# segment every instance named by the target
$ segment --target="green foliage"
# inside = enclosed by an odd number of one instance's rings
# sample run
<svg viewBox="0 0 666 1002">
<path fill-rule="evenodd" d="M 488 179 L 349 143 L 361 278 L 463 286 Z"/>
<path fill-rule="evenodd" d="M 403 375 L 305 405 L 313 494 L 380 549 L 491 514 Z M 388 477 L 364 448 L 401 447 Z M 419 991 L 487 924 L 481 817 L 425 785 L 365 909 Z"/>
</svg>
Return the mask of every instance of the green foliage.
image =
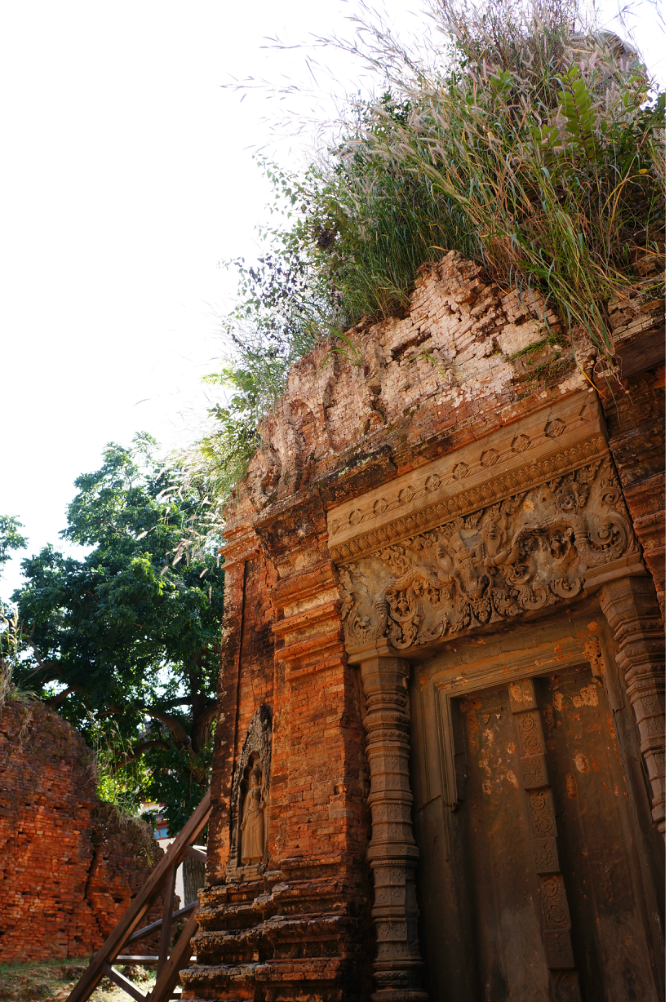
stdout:
<svg viewBox="0 0 666 1002">
<path fill-rule="evenodd" d="M 125 771 L 115 782 L 118 802 L 126 807 L 142 798 L 166 802 L 171 826 L 178 827 L 201 798 L 208 782 L 223 597 L 223 574 L 217 563 L 214 545 L 200 551 L 184 545 L 202 503 L 202 489 L 157 458 L 154 440 L 141 434 L 130 449 L 108 445 L 101 469 L 77 479 L 78 493 L 70 505 L 64 538 L 91 549 L 83 558 L 67 557 L 50 546 L 21 563 L 26 582 L 14 595 L 31 653 L 14 667 L 15 679 L 44 699 L 81 731 L 96 751 L 103 781 L 110 790 L 109 772 Z"/>
<path fill-rule="evenodd" d="M 563 115 L 566 120 L 566 131 L 569 144 L 581 151 L 592 161 L 599 155 L 595 138 L 595 133 L 598 117 L 594 109 L 593 98 L 581 74 L 579 66 L 573 65 L 562 76 L 563 89 L 559 92 L 560 106 Z"/>
<path fill-rule="evenodd" d="M 12 550 L 17 550 L 25 548 L 27 541 L 25 537 L 18 531 L 23 527 L 20 521 L 15 517 L 0 515 L 0 571 L 10 558 Z"/>
<path fill-rule="evenodd" d="M 492 0 L 477 7 L 462 0 L 441 0 L 431 5 L 432 28 L 419 52 L 410 53 L 380 24 L 361 25 L 355 41 L 322 40 L 359 56 L 384 82 L 381 97 L 353 101 L 338 128 L 339 138 L 299 178 L 264 164 L 275 187 L 279 224 L 263 233 L 269 250 L 256 269 L 241 268 L 241 306 L 228 320 L 227 332 L 235 346 L 223 378 L 235 391 L 229 402 L 214 413 L 218 423 L 203 445 L 208 459 L 234 472 L 224 486 L 227 490 L 258 442 L 254 424 L 283 387 L 287 365 L 322 337 L 335 337 L 364 318 L 377 319 L 404 311 L 418 267 L 452 249 L 480 261 L 498 284 L 539 289 L 570 331 L 586 335 L 610 362 L 612 347 L 607 320 L 607 301 L 637 276 L 636 264 L 642 256 L 662 248 L 664 236 L 663 153 L 664 95 L 654 96 L 640 58 L 615 36 L 584 25 L 576 0 L 549 0 L 535 5 L 518 0 Z"/>
<path fill-rule="evenodd" d="M 18 612 L 15 606 L 0 601 L 0 712 L 10 694 L 16 698 L 17 692 L 15 682 L 13 678 L 15 666 L 20 658 L 22 649 L 21 632 L 18 619 Z M 27 545 L 27 539 L 18 531 L 23 527 L 18 518 L 0 515 L 0 572 L 11 556 L 11 551 L 22 549 Z"/>
<path fill-rule="evenodd" d="M 18 619 L 18 609 L 14 606 L 9 606 L 3 603 L 0 607 L 0 713 L 7 699 L 14 694 L 15 686 L 13 678 L 15 668 L 20 656 L 21 646 L 21 631 Z"/>
<path fill-rule="evenodd" d="M 539 288 L 569 325 L 585 329 L 603 354 L 611 351 L 605 310 L 608 299 L 633 276 L 636 256 L 659 247 L 663 240 L 663 202 L 659 130 L 664 126 L 663 99 L 649 101 L 645 68 L 612 36 L 578 31 L 576 7 L 555 1 L 535 8 L 509 2 L 485 5 L 482 12 L 448 3 L 437 5 L 437 20 L 443 32 L 454 39 L 453 49 L 429 66 L 406 61 L 392 76 L 390 93 L 366 106 L 354 130 L 318 170 L 319 186 L 309 190 L 310 235 L 318 268 L 328 269 L 332 283 L 343 273 L 341 308 L 351 324 L 367 313 L 376 317 L 401 309 L 417 267 L 439 247 L 481 259 L 492 277 L 504 285 L 519 284 Z M 386 47 L 385 65 L 396 66 L 397 54 L 389 36 L 378 36 L 377 45 Z M 316 235 L 323 228 L 332 235 L 324 252 L 317 244 Z M 407 229 L 401 219 L 408 211 L 413 222 Z"/>
<path fill-rule="evenodd" d="M 199 447 L 207 477 L 212 480 L 211 493 L 224 499 L 232 488 L 243 476 L 248 462 L 260 443 L 258 425 L 282 390 L 287 370 L 292 357 L 245 344 L 236 367 L 226 366 L 220 372 L 206 377 L 207 382 L 220 385 L 232 391 L 226 406 L 218 404 L 210 410 L 214 422 L 213 430 L 201 441 Z"/>
</svg>

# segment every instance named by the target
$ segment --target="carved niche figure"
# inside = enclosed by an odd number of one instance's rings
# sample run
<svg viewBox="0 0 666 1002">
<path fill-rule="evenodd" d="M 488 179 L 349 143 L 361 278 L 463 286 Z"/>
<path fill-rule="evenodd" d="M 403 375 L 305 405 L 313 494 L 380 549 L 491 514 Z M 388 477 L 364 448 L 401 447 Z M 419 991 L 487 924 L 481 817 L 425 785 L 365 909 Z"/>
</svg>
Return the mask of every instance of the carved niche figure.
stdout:
<svg viewBox="0 0 666 1002">
<path fill-rule="evenodd" d="M 249 772 L 248 787 L 245 797 L 240 828 L 241 834 L 241 863 L 248 864 L 262 862 L 264 855 L 265 838 L 264 831 L 264 813 L 265 805 L 262 768 L 257 759 Z"/>
<path fill-rule="evenodd" d="M 231 847 L 229 872 L 233 873 L 238 866 L 264 864 L 269 827 L 271 758 L 272 746 L 272 715 L 270 707 L 264 704 L 257 709 L 250 722 L 237 765 L 234 771 L 231 795 Z"/>
</svg>

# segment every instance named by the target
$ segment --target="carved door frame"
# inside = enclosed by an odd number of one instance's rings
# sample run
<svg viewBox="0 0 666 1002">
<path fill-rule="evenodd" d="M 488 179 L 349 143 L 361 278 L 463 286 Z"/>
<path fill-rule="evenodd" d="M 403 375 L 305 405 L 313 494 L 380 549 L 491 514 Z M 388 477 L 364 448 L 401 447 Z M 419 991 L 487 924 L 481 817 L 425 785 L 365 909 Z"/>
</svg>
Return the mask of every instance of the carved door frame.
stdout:
<svg viewBox="0 0 666 1002">
<path fill-rule="evenodd" d="M 584 391 L 545 407 L 341 505 L 328 511 L 328 546 L 340 577 L 341 615 L 349 661 L 359 665 L 369 711 L 364 720 L 371 777 L 373 832 L 368 858 L 374 873 L 378 996 L 409 1002 L 422 997 L 418 936 L 414 928 L 413 875 L 418 852 L 411 830 L 411 787 L 404 768 L 409 759 L 409 707 L 405 697 L 411 664 L 429 661 L 437 651 L 474 633 L 489 639 L 520 622 L 538 624 L 557 611 L 573 616 L 595 596 L 614 637 L 617 661 L 635 717 L 639 747 L 651 788 L 653 822 L 665 832 L 663 626 L 652 579 L 647 575 L 606 440 L 604 420 L 596 398 Z M 435 721 L 449 787 L 456 770 Z M 568 652 L 601 668 L 603 658 L 598 648 Z"/>
<path fill-rule="evenodd" d="M 494 686 L 549 675 L 561 668 L 589 663 L 594 677 L 604 684 L 607 698 L 612 709 L 618 709 L 623 703 L 609 658 L 606 644 L 601 644 L 596 634 L 590 634 L 589 638 L 564 636 L 554 645 L 560 649 L 555 653 L 546 649 L 535 657 L 535 650 L 517 650 L 492 656 L 492 664 L 472 665 L 466 669 L 464 677 L 445 677 L 431 682 L 437 694 L 436 701 L 439 707 L 437 733 L 439 741 L 442 799 L 447 807 L 454 809 L 459 802 L 456 779 L 454 730 L 452 720 L 452 701 L 462 696 Z M 443 650 L 418 668 L 429 666 L 432 671 L 437 662 L 447 657 Z M 530 628 L 521 623 L 515 626 L 516 632 Z"/>
<path fill-rule="evenodd" d="M 446 641 L 426 659 L 411 662 L 410 694 L 412 787 L 419 809 L 440 799 L 442 812 L 456 812 L 464 797 L 459 796 L 456 758 L 463 750 L 458 746 L 453 718 L 453 701 L 500 686 L 507 686 L 515 728 L 525 710 L 538 718 L 532 680 L 548 677 L 568 668 L 589 667 L 595 683 L 602 687 L 611 712 L 626 710 L 628 723 L 635 736 L 636 751 L 645 746 L 632 706 L 630 687 L 622 686 L 623 665 L 617 651 L 619 645 L 607 617 L 603 597 L 596 595 L 569 610 L 571 616 L 560 624 L 552 615 L 535 622 L 517 622 L 499 636 L 486 635 L 477 649 L 479 638 L 469 633 L 454 645 Z M 634 819 L 631 849 L 641 881 L 636 893 L 643 899 L 649 921 L 645 928 L 648 953 L 661 941 L 657 895 L 646 849 L 657 832 L 649 823 L 651 785 L 649 773 L 631 777 L 627 761 L 631 751 L 617 732 L 621 766 Z M 580 999 L 578 975 L 574 966 L 570 924 L 556 933 L 544 930 L 544 944 L 555 998 Z M 558 858 L 555 830 L 551 837 L 539 840 L 552 845 L 532 846 L 540 880 L 551 882 L 562 898 L 565 914 L 569 910 Z M 542 733 L 540 749 L 532 749 L 534 760 L 541 759 L 542 776 L 532 783 L 524 770 L 521 785 L 527 798 L 538 790 L 552 800 Z M 532 702 L 517 707 L 512 699 L 510 682 L 532 689 Z M 541 627 L 541 642 L 529 647 L 524 644 L 536 627 Z M 642 830 L 636 812 L 636 797 L 645 799 L 638 812 L 643 818 Z M 539 850 L 549 857 L 540 869 Z M 460 644 L 468 656 L 459 657 Z M 417 877 L 417 896 L 422 892 L 419 881 Z M 537 719 L 537 733 L 542 727 Z"/>
</svg>

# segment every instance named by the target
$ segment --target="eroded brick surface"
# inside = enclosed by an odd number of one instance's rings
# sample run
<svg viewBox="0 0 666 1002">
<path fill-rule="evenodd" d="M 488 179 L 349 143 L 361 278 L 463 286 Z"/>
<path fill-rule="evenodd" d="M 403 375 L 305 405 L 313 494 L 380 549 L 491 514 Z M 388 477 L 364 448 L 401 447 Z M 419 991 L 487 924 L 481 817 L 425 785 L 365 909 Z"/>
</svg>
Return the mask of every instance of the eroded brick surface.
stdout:
<svg viewBox="0 0 666 1002">
<path fill-rule="evenodd" d="M 322 344 L 290 369 L 287 391 L 261 429 L 263 442 L 228 508 L 225 530 L 225 614 L 208 872 L 196 944 L 198 964 L 184 972 L 185 996 L 191 999 L 351 1000 L 371 997 L 375 929 L 370 913 L 374 897 L 366 853 L 371 836 L 368 765 L 363 724 L 366 711 L 357 667 L 348 664 L 343 631 L 343 595 L 328 543 L 327 513 L 427 464 L 477 443 L 481 455 L 485 438 L 506 428 L 509 442 L 522 420 L 543 412 L 543 425 L 552 409 L 567 401 L 584 422 L 588 405 L 597 413 L 599 392 L 593 385 L 594 352 L 579 345 L 575 356 L 557 321 L 538 298 L 489 283 L 478 266 L 451 252 L 440 263 L 420 269 L 408 316 L 349 330 L 350 348 Z M 653 478 L 664 475 L 656 422 L 660 399 L 654 372 L 636 375 L 614 418 L 604 397 L 612 453 L 640 541 L 640 519 L 663 519 L 663 503 L 651 489 Z M 263 703 L 272 711 L 272 761 L 267 813 L 268 836 L 265 863 L 247 869 L 231 858 L 232 780 L 251 718 Z M 643 330 L 635 296 L 615 326 Z M 655 559 L 645 541 L 645 558 L 658 583 Z"/>
<path fill-rule="evenodd" d="M 0 962 L 39 960 L 86 956 L 102 944 L 162 854 L 147 825 L 122 818 L 112 805 L 101 802 L 96 795 L 90 755 L 80 735 L 68 723 L 39 703 L 8 702 L 0 713 Z"/>
</svg>

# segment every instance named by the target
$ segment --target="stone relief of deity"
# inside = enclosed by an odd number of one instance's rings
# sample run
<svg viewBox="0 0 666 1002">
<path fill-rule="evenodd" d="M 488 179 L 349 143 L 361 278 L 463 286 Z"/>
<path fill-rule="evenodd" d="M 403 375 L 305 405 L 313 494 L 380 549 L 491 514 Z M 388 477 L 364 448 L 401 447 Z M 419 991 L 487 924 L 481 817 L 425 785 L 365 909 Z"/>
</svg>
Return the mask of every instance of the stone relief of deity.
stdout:
<svg viewBox="0 0 666 1002">
<path fill-rule="evenodd" d="M 240 827 L 240 857 L 243 865 L 259 863 L 263 860 L 265 848 L 265 836 L 264 813 L 266 805 L 262 767 L 257 758 L 252 765 L 249 772 L 247 792 L 245 794 Z"/>
<path fill-rule="evenodd" d="M 250 722 L 234 774 L 231 796 L 231 849 L 229 867 L 230 874 L 238 867 L 265 864 L 269 824 L 270 786 L 272 739 L 272 714 L 269 705 L 262 705 L 256 710 Z"/>
</svg>

